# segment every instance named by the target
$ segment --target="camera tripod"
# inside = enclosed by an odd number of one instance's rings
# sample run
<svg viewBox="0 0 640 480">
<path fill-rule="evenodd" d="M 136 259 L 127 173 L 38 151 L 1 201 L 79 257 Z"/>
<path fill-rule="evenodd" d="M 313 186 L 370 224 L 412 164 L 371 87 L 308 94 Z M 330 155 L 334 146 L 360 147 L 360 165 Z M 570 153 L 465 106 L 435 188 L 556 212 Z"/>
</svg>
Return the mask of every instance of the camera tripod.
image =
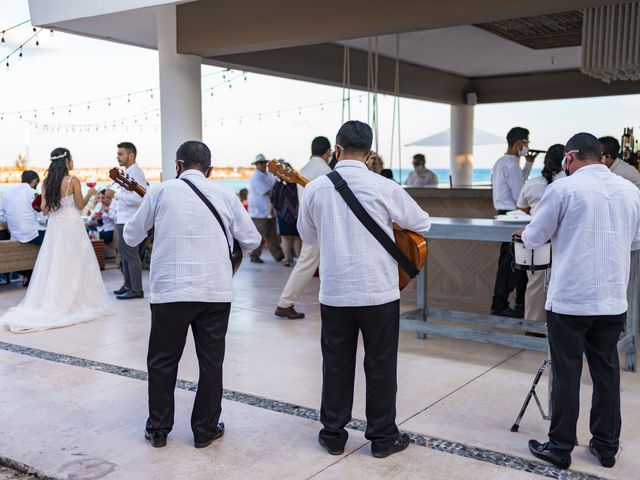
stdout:
<svg viewBox="0 0 640 480">
<path fill-rule="evenodd" d="M 510 429 L 511 432 L 518 432 L 520 423 L 523 417 L 525 412 L 528 407 L 532 397 L 533 397 L 544 420 L 550 420 L 550 407 L 549 410 L 549 414 L 545 414 L 543 407 L 536 392 L 536 388 L 547 366 L 551 366 L 551 360 L 548 358 L 543 361 L 539 367 L 530 390 L 527 395 L 515 422 Z"/>
</svg>

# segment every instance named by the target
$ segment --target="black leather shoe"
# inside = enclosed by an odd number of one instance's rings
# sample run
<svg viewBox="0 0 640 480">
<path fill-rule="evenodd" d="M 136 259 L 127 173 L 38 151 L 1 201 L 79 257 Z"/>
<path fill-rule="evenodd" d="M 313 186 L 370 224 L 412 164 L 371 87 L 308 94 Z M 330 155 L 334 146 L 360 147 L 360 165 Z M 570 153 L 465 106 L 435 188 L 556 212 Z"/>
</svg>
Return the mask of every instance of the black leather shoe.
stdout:
<svg viewBox="0 0 640 480">
<path fill-rule="evenodd" d="M 224 428 L 224 423 L 221 422 L 217 425 L 215 434 L 209 439 L 205 441 L 201 442 L 194 442 L 195 449 L 196 448 L 203 448 L 208 447 L 211 443 L 217 439 L 222 437 L 224 434 L 225 426 Z"/>
<path fill-rule="evenodd" d="M 130 290 L 125 293 L 116 296 L 116 298 L 120 300 L 139 299 L 144 298 L 144 291 L 136 292 Z"/>
<path fill-rule="evenodd" d="M 112 291 L 116 295 L 121 295 L 128 292 L 130 289 L 124 286 L 123 285 L 120 289 Z"/>
<path fill-rule="evenodd" d="M 406 434 L 402 433 L 391 446 L 387 448 L 382 450 L 377 450 L 372 443 L 372 455 L 377 458 L 385 458 L 393 454 L 404 450 L 408 447 L 410 443 L 410 437 Z"/>
<path fill-rule="evenodd" d="M 151 433 L 145 430 L 145 439 L 149 441 L 154 448 L 160 448 L 166 446 L 167 442 L 167 434 L 158 432 Z"/>
<path fill-rule="evenodd" d="M 513 309 L 509 307 L 504 308 L 506 309 L 500 310 L 492 310 L 491 313 L 493 315 L 509 317 L 514 318 L 522 318 L 524 317 L 524 313 Z"/>
<path fill-rule="evenodd" d="M 326 449 L 329 454 L 334 455 L 342 455 L 344 452 L 344 447 L 340 448 L 342 449 L 334 448 L 330 447 L 321 436 L 318 436 L 318 441 L 321 446 Z"/>
<path fill-rule="evenodd" d="M 548 449 L 548 443 L 543 444 L 531 438 L 528 443 L 530 452 L 536 457 L 547 462 L 548 462 L 561 469 L 567 469 L 571 464 L 571 458 L 570 454 L 558 454 Z"/>
<path fill-rule="evenodd" d="M 261 264 L 265 262 L 260 258 L 252 258 L 250 259 L 251 263 L 254 263 Z"/>
<path fill-rule="evenodd" d="M 600 455 L 595 448 L 593 440 L 592 438 L 589 443 L 589 450 L 599 461 L 603 467 L 608 468 L 612 468 L 615 464 L 616 461 L 615 456 L 611 456 L 607 457 Z"/>
</svg>

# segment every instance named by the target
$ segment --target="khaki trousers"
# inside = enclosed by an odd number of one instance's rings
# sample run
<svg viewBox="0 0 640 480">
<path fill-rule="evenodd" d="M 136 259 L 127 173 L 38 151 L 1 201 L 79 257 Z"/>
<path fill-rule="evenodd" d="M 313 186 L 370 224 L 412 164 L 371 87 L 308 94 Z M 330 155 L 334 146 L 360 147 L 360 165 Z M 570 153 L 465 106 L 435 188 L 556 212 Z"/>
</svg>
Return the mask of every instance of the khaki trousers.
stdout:
<svg viewBox="0 0 640 480">
<path fill-rule="evenodd" d="M 318 267 L 320 259 L 320 250 L 318 245 L 310 245 L 303 242 L 300 256 L 292 271 L 282 292 L 278 303 L 278 307 L 285 308 L 291 307 L 298 300 L 313 277 L 315 272 Z"/>
<path fill-rule="evenodd" d="M 527 320 L 546 321 L 546 313 L 545 309 L 546 297 L 546 293 L 545 289 L 548 276 L 547 271 L 550 276 L 550 270 L 540 270 L 533 272 L 527 271 L 528 281 L 525 296 L 525 309 L 524 318 Z"/>
</svg>

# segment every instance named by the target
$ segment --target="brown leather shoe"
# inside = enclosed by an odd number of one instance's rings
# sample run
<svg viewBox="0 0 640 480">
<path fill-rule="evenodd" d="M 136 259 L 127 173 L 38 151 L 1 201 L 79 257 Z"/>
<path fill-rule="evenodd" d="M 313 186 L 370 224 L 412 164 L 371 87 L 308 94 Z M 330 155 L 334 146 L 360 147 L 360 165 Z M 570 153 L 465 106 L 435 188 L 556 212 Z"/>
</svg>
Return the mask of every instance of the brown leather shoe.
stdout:
<svg viewBox="0 0 640 480">
<path fill-rule="evenodd" d="M 306 316 L 304 313 L 296 311 L 293 306 L 284 308 L 278 306 L 275 312 L 276 317 L 291 319 L 302 319 Z"/>
</svg>

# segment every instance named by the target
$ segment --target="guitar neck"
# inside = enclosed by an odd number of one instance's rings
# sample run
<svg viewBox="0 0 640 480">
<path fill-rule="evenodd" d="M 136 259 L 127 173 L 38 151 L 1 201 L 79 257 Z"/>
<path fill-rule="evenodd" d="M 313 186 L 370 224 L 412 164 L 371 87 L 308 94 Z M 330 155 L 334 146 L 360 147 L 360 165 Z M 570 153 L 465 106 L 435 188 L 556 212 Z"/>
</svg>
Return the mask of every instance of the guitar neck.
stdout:
<svg viewBox="0 0 640 480">
<path fill-rule="evenodd" d="M 144 197 L 146 193 L 146 189 L 140 185 L 138 184 L 136 184 L 132 186 L 132 191 L 133 191 L 139 195 L 140 197 Z"/>
</svg>

